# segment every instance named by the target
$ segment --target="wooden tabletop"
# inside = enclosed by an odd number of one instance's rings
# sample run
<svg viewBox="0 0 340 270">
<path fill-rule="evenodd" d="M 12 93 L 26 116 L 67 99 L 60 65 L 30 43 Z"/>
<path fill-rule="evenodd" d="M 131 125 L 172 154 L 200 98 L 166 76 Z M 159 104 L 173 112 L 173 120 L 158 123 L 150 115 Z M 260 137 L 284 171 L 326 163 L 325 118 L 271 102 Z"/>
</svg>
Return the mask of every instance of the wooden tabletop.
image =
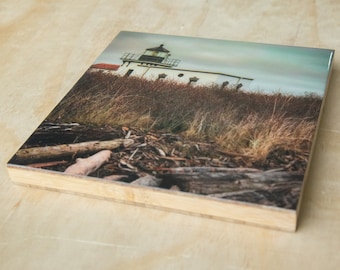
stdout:
<svg viewBox="0 0 340 270">
<path fill-rule="evenodd" d="M 297 232 L 290 233 L 152 209 L 114 202 L 13 185 L 4 165 L 119 31 L 124 30 L 236 40 L 335 49 L 340 49 L 340 6 L 338 1 L 326 0 L 280 1 L 276 0 L 244 1 L 220 0 L 209 1 L 197 0 L 150 1 L 146 0 L 104 1 L 22 1 L 2 0 L 0 4 L 0 116 L 1 167 L 0 175 L 0 269 L 338 269 L 340 262 L 340 87 L 339 57 L 336 50 L 333 71 L 311 168 L 303 199 L 302 210 Z"/>
</svg>

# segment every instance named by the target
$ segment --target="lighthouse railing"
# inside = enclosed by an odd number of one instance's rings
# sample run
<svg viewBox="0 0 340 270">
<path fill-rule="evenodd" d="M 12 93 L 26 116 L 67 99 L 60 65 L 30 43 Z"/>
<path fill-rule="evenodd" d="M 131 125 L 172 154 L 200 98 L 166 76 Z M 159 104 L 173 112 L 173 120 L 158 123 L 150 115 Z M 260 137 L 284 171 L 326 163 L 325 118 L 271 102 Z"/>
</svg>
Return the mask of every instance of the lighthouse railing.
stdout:
<svg viewBox="0 0 340 270">
<path fill-rule="evenodd" d="M 140 58 L 142 55 L 143 54 L 125 53 L 124 53 L 120 59 L 124 62 L 137 62 L 151 64 L 156 64 L 151 61 L 146 61 L 140 60 Z M 177 66 L 179 64 L 180 60 L 176 59 L 166 58 L 160 63 L 155 63 L 161 65 L 173 67 Z"/>
</svg>

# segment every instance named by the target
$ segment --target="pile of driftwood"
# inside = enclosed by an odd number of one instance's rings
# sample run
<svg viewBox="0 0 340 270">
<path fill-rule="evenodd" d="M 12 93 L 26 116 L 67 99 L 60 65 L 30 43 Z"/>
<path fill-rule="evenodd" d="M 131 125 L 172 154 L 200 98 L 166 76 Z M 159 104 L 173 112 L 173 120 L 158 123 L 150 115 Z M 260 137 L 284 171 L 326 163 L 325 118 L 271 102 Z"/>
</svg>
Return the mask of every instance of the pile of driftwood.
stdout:
<svg viewBox="0 0 340 270">
<path fill-rule="evenodd" d="M 102 130 L 103 140 L 74 142 L 80 136 L 84 136 L 84 127 L 75 124 L 69 125 L 64 124 L 54 125 L 49 123 L 42 126 L 30 140 L 39 142 L 39 136 L 46 139 L 46 134 L 59 133 L 64 135 L 68 132 L 75 135 L 72 143 L 54 143 L 54 145 L 32 147 L 28 144 L 17 152 L 13 162 L 34 167 L 63 171 L 68 174 L 77 175 L 88 175 L 113 181 L 120 181 L 136 185 L 150 186 L 195 193 L 217 198 L 229 199 L 293 209 L 296 207 L 300 192 L 304 169 L 304 159 L 296 156 L 291 152 L 277 150 L 272 152 L 268 161 L 271 167 L 264 169 L 257 169 L 252 162 L 252 157 L 222 151 L 213 143 L 186 141 L 174 134 L 153 134 L 127 128 Z M 91 132 L 87 135 L 91 138 Z"/>
</svg>

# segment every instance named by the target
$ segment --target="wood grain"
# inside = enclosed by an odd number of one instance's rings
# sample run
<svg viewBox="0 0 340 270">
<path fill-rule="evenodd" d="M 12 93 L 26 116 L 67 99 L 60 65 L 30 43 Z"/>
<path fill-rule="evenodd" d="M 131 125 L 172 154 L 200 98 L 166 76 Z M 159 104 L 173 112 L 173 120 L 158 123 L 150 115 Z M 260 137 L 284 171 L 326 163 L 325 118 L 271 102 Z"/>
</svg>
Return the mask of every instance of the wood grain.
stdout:
<svg viewBox="0 0 340 270">
<path fill-rule="evenodd" d="M 125 184 L 123 183 L 114 183 L 102 180 L 92 179 L 72 176 L 60 173 L 55 173 L 46 170 L 32 169 L 28 170 L 19 165 L 9 165 L 8 171 L 11 178 L 17 183 L 29 186 L 33 186 L 57 191 L 70 192 L 76 194 L 93 196 L 94 197 L 114 200 L 127 203 L 149 207 L 154 207 L 166 210 L 194 215 L 198 215 L 212 218 L 225 220 L 230 222 L 235 221 L 239 223 L 244 223 L 267 227 L 268 228 L 294 232 L 296 228 L 296 212 L 292 210 L 278 209 L 266 206 L 256 206 L 248 204 L 222 200 L 194 195 L 189 193 L 168 191 Z"/>
<path fill-rule="evenodd" d="M 338 253 L 340 249 L 340 122 L 340 86 L 339 63 L 337 52 L 340 48 L 340 38 L 337 34 L 340 26 L 338 1 L 279 1 L 275 0 L 245 1 L 218 0 L 214 1 L 193 0 L 155 1 L 140 0 L 114 1 L 14 1 L 5 0 L 0 2 L 0 86 L 0 139 L 1 143 L 0 199 L 0 269 L 7 269 L 243 269 L 337 269 L 340 264 Z M 297 232 L 289 233 L 235 223 L 179 214 L 84 197 L 12 185 L 4 165 L 15 152 L 120 30 L 144 31 L 158 33 L 228 39 L 336 49 L 334 68 L 315 149 L 301 207 L 301 212 Z M 125 196 L 135 196 L 131 192 Z"/>
</svg>

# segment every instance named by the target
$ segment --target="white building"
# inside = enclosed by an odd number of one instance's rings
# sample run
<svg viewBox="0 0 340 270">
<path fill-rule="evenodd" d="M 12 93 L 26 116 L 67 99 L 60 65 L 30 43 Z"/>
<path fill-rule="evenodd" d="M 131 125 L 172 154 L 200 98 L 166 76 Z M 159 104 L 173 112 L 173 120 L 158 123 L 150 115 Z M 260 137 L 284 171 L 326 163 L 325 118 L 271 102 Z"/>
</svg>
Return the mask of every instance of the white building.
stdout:
<svg viewBox="0 0 340 270">
<path fill-rule="evenodd" d="M 163 43 L 158 47 L 150 48 L 145 50 L 144 54 L 125 53 L 120 59 L 124 62 L 115 73 L 117 73 L 121 76 L 136 76 L 153 80 L 163 79 L 164 80 L 173 80 L 181 83 L 197 85 L 208 85 L 217 84 L 223 87 L 227 86 L 239 89 L 243 86 L 248 86 L 253 79 L 218 72 L 183 69 L 177 68 L 180 60 L 169 58 L 171 54 L 167 49 L 165 49 Z"/>
</svg>

